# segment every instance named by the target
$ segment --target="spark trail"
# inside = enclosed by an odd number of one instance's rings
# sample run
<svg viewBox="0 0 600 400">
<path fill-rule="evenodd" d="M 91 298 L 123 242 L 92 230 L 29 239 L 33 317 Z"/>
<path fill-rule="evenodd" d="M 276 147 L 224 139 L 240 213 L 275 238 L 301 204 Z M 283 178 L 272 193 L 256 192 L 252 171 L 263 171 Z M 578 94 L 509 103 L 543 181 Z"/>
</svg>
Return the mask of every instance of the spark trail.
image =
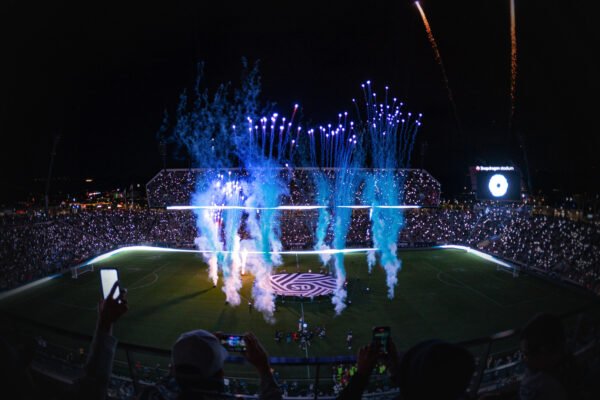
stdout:
<svg viewBox="0 0 600 400">
<path fill-rule="evenodd" d="M 239 290 L 241 286 L 240 270 L 242 262 L 240 256 L 240 239 L 237 232 L 242 218 L 242 210 L 235 208 L 220 209 L 216 208 L 194 209 L 196 217 L 196 223 L 200 236 L 195 241 L 209 267 L 209 277 L 215 286 L 218 281 L 218 270 L 222 272 L 223 284 L 222 289 L 226 296 L 226 301 L 232 305 L 239 305 L 240 301 Z M 231 206 L 242 203 L 244 198 L 242 184 L 232 179 L 230 174 L 219 174 L 210 184 L 210 188 L 199 191 L 195 195 L 192 201 L 202 204 L 211 204 L 218 205 L 227 204 Z"/>
<path fill-rule="evenodd" d="M 511 65 L 510 98 L 510 106 L 509 121 L 508 125 L 509 129 L 509 135 L 511 130 L 515 111 L 516 84 L 517 74 L 517 45 L 516 28 L 515 5 L 515 0 L 510 0 L 510 26 L 511 48 Z"/>
<path fill-rule="evenodd" d="M 435 60 L 438 64 L 440 68 L 449 99 L 457 125 L 458 131 L 462 137 L 462 128 L 459 116 L 452 92 L 450 88 L 449 81 L 447 75 L 438 46 L 433 34 L 428 20 L 425 13 L 420 4 L 419 1 L 415 1 L 415 4 L 420 14 L 426 30 L 427 36 L 433 50 L 434 54 Z"/>
<path fill-rule="evenodd" d="M 203 168 L 205 172 L 199 175 L 190 205 L 170 207 L 172 209 L 190 209 L 195 213 L 198 235 L 196 245 L 209 266 L 209 278 L 216 286 L 220 275 L 223 280 L 223 290 L 230 305 L 238 305 L 240 301 L 241 276 L 247 269 L 254 277 L 252 292 L 255 306 L 269 323 L 274 321 L 274 292 L 270 280 L 273 269 L 282 263 L 282 245 L 280 239 L 280 215 L 283 210 L 314 209 L 319 212 L 315 235 L 315 254 L 320 254 L 323 264 L 334 267 L 336 287 L 332 301 L 337 315 L 346 307 L 346 273 L 343 254 L 354 251 L 367 251 L 370 268 L 379 259 L 387 274 L 388 296 L 393 297 L 397 273 L 401 265 L 396 255 L 396 244 L 403 225 L 403 210 L 419 205 L 404 205 L 404 178 L 396 170 L 408 166 L 420 118 L 404 112 L 396 99 L 389 101 L 387 87 L 384 102 L 379 104 L 368 82 L 365 88 L 366 119 L 355 126 L 346 113 L 339 114 L 337 123 L 319 127 L 304 134 L 294 121 L 299 106 L 295 106 L 289 120 L 274 113 L 262 118 L 257 98 L 260 87 L 256 68 L 248 73 L 240 88 L 231 95 L 228 85 L 221 85 L 212 96 L 206 91 L 200 91 L 198 77 L 192 103 L 185 92 L 181 95 L 172 136 L 180 147 L 186 150 L 196 168 Z M 315 205 L 282 205 L 284 198 L 288 197 L 294 163 L 302 159 L 314 170 Z M 346 249 L 346 241 L 355 208 L 371 209 L 374 247 L 362 249 Z M 309 154 L 302 157 L 297 151 L 300 141 Z M 366 179 L 363 168 L 375 169 Z"/>
<path fill-rule="evenodd" d="M 255 127 L 252 123 L 260 109 L 257 98 L 260 90 L 257 66 L 248 72 L 239 89 L 230 94 L 229 85 L 221 85 L 211 97 L 207 90 L 200 91 L 201 69 L 194 90 L 194 101 L 189 105 L 187 93 L 182 93 L 177 111 L 177 119 L 173 134 L 178 144 L 186 149 L 195 167 L 208 169 L 198 179 L 191 206 L 196 216 L 196 223 L 199 235 L 196 242 L 209 266 L 209 277 L 216 286 L 219 270 L 224 280 L 223 290 L 229 304 L 236 305 L 240 303 L 241 272 L 246 266 L 248 252 L 256 248 L 261 250 L 263 257 L 247 266 L 256 278 L 253 293 L 256 308 L 264 313 L 266 320 L 272 320 L 273 297 L 268 280 L 273 264 L 281 262 L 277 219 L 279 199 L 286 189 L 275 172 L 276 161 L 293 151 L 293 146 L 288 148 L 291 123 L 279 125 L 277 115 L 272 115 L 270 125 L 264 116 Z M 255 213 L 249 214 L 248 223 L 253 237 L 251 242 L 241 240 L 238 233 L 246 206 L 266 208 L 259 219 Z M 222 174 L 218 171 L 232 166 L 245 167 L 249 171 L 257 170 L 244 177 Z M 249 133 L 236 131 L 236 126 L 241 127 L 247 121 L 249 125 Z"/>
<path fill-rule="evenodd" d="M 316 231 L 315 250 L 327 250 L 330 246 L 325 243 L 328 229 L 332 223 L 332 237 L 331 247 L 336 250 L 345 248 L 347 235 L 352 215 L 352 208 L 339 206 L 346 205 L 353 205 L 356 201 L 355 197 L 361 180 L 361 174 L 358 168 L 362 165 L 362 153 L 358 145 L 359 140 L 354 130 L 354 123 L 347 118 L 347 113 L 338 115 L 338 123 L 334 125 L 320 126 L 317 131 L 313 129 L 308 132 L 309 138 L 309 149 L 311 163 L 319 168 L 314 175 L 317 201 L 321 204 L 328 204 L 327 208 L 320 209 Z M 332 300 L 336 313 L 340 314 L 346 306 L 346 273 L 343 253 L 339 252 L 333 254 L 333 261 L 335 269 L 336 287 Z M 325 266 L 330 260 L 330 254 L 322 253 L 321 258 Z"/>
<path fill-rule="evenodd" d="M 222 224 L 222 240 L 226 253 L 222 256 L 223 260 L 221 268 L 224 281 L 223 291 L 226 295 L 227 301 L 232 305 L 240 305 L 240 300 L 239 291 L 242 285 L 241 278 L 241 269 L 242 263 L 240 249 L 240 244 L 241 240 L 238 234 L 239 227 L 242 219 L 242 211 L 235 208 L 232 208 L 220 211 Z M 244 199 L 242 183 L 231 179 L 231 172 L 228 172 L 228 179 L 223 186 L 222 192 L 227 204 L 235 206 L 243 203 Z"/>
<path fill-rule="evenodd" d="M 237 155 L 248 174 L 249 197 L 244 205 L 257 209 L 248 215 L 247 225 L 255 247 L 261 255 L 250 262 L 249 268 L 255 279 L 252 293 L 255 300 L 254 307 L 262 312 L 267 322 L 273 322 L 274 302 L 274 292 L 271 286 L 270 278 L 273 268 L 282 264 L 279 219 L 281 210 L 279 207 L 283 196 L 288 194 L 289 183 L 280 172 L 283 165 L 288 167 L 295 151 L 299 130 L 294 129 L 294 117 L 298 107 L 296 104 L 290 122 L 283 118 L 279 120 L 278 114 L 273 114 L 270 118 L 262 117 L 256 125 L 252 118 L 248 116 L 246 133 L 237 134 Z"/>
<path fill-rule="evenodd" d="M 393 299 L 395 287 L 397 283 L 397 275 L 402 265 L 397 256 L 397 243 L 404 224 L 403 208 L 396 207 L 404 202 L 404 176 L 397 173 L 399 168 L 407 168 L 410 164 L 410 158 L 416 135 L 420 123 L 421 113 L 415 118 L 411 112 L 402 111 L 403 104 L 394 98 L 390 101 L 387 86 L 385 90 L 384 100 L 377 104 L 377 95 L 373 92 L 369 80 L 366 85 L 362 85 L 364 93 L 366 116 L 364 123 L 370 148 L 371 162 L 374 172 L 366 177 L 363 195 L 363 202 L 371 205 L 371 228 L 374 247 L 379 249 L 380 264 L 386 272 L 386 281 L 388 288 L 388 297 Z M 375 253 L 369 251 L 367 259 L 370 271 L 376 260 Z"/>
</svg>

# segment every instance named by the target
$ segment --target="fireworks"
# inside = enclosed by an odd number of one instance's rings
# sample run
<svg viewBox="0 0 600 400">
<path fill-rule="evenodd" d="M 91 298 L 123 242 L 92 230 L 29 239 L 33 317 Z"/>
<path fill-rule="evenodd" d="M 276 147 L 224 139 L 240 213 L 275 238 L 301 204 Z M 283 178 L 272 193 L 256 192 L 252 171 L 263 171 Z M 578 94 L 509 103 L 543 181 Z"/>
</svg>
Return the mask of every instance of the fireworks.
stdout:
<svg viewBox="0 0 600 400">
<path fill-rule="evenodd" d="M 451 90 L 446 72 L 438 46 L 436 41 L 433 35 L 430 25 L 425 13 L 420 4 L 419 1 L 415 1 L 415 4 L 418 9 L 424 24 L 426 31 L 428 39 L 434 52 L 435 61 L 437 62 L 440 67 L 443 79 L 448 95 L 449 100 L 451 104 L 453 112 L 457 125 L 459 133 L 462 131 L 461 124 L 455 101 Z"/>
<path fill-rule="evenodd" d="M 401 262 L 397 259 L 395 245 L 403 225 L 403 209 L 419 207 L 403 204 L 403 180 L 395 171 L 409 165 L 416 132 L 421 124 L 421 116 L 408 113 L 397 99 L 389 99 L 388 87 L 380 104 L 368 81 L 363 87 L 365 99 L 362 113 L 357 102 L 357 122 L 352 121 L 347 112 L 338 114 L 337 123 L 306 129 L 298 126 L 295 119 L 299 106 L 295 105 L 289 119 L 276 113 L 261 117 L 253 113 L 241 115 L 244 111 L 260 109 L 255 103 L 256 93 L 239 92 L 232 103 L 223 91 L 211 101 L 209 96 L 202 94 L 189 111 L 185 94 L 181 98 L 175 134 L 195 160 L 196 166 L 205 167 L 206 171 L 196 184 L 196 189 L 190 205 L 169 208 L 194 211 L 199 236 L 195 244 L 209 266 L 209 277 L 215 285 L 222 279 L 222 289 L 229 305 L 240 304 L 241 275 L 248 271 L 254 276 L 252 292 L 254 308 L 262 312 L 267 321 L 273 322 L 274 294 L 270 279 L 274 269 L 282 263 L 281 254 L 299 253 L 282 251 L 279 225 L 280 213 L 285 210 L 318 210 L 314 249 L 308 254 L 319 254 L 324 265 L 332 267 L 336 282 L 332 302 L 338 315 L 346 306 L 346 274 L 343 254 L 356 251 L 367 252 L 371 268 L 379 255 L 380 263 L 386 270 L 389 294 L 392 298 Z M 312 168 L 315 187 L 315 205 L 297 205 L 282 204 L 288 195 L 291 174 L 285 172 L 296 165 Z M 346 240 L 354 208 L 371 209 L 375 248 L 346 249 Z M 245 90 L 255 90 L 252 85 L 242 85 Z M 374 169 L 375 173 L 365 174 L 365 169 Z M 239 236 L 242 229 L 248 236 Z"/>
<path fill-rule="evenodd" d="M 511 61 L 510 102 L 509 127 L 509 133 L 511 128 L 515 110 L 516 81 L 517 77 L 517 46 L 516 29 L 515 6 L 515 0 L 510 0 L 510 26 L 511 48 Z"/>
<path fill-rule="evenodd" d="M 374 245 L 379 249 L 380 263 L 386 271 L 388 291 L 388 296 L 393 299 L 397 278 L 397 274 L 401 267 L 401 262 L 397 256 L 397 243 L 404 221 L 402 210 L 407 206 L 402 205 L 404 198 L 404 182 L 403 177 L 396 174 L 396 169 L 405 168 L 410 164 L 410 157 L 417 131 L 421 124 L 421 113 L 414 117 L 412 113 L 403 110 L 403 103 L 399 103 L 395 97 L 389 102 L 388 87 L 385 88 L 384 103 L 376 103 L 377 95 L 372 91 L 370 82 L 363 86 L 366 113 L 365 118 L 365 124 L 371 156 L 371 164 L 376 172 L 364 178 L 366 188 L 363 194 L 363 202 L 371 205 L 371 228 Z M 375 254 L 369 253 L 367 258 L 369 269 L 375 264 L 376 258 Z"/>
</svg>

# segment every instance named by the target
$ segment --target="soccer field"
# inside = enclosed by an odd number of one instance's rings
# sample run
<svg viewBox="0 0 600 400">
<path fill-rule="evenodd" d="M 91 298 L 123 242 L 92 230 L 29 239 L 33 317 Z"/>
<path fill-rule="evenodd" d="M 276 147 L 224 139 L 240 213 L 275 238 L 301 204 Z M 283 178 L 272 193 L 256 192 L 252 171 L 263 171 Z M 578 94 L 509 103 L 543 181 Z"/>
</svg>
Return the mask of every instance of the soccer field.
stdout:
<svg viewBox="0 0 600 400">
<path fill-rule="evenodd" d="M 335 316 L 329 297 L 311 300 L 278 302 L 274 325 L 265 322 L 261 313 L 247 306 L 253 278 L 249 275 L 243 276 L 242 303 L 239 307 L 226 306 L 220 283 L 215 289 L 209 280 L 206 266 L 197 253 L 170 253 L 134 250 L 122 252 L 97 263 L 101 267 L 118 267 L 122 285 L 128 288 L 130 310 L 116 325 L 115 334 L 121 341 L 165 349 L 169 349 L 180 333 L 198 328 L 234 333 L 255 332 L 272 356 L 306 357 L 356 354 L 359 345 L 370 342 L 372 326 L 388 325 L 399 348 L 405 348 L 423 339 L 436 337 L 453 341 L 465 340 L 520 326 L 538 311 L 565 312 L 589 303 L 589 298 L 573 290 L 524 274 L 517 278 L 508 273 L 497 270 L 494 264 L 462 250 L 450 249 L 400 251 L 403 267 L 399 273 L 395 299 L 388 299 L 384 271 L 377 266 L 369 276 L 365 254 L 349 254 L 345 257 L 348 277 L 348 296 L 352 303 L 341 315 Z M 93 332 L 96 318 L 96 306 L 100 293 L 98 272 L 94 271 L 74 279 L 67 274 L 0 300 L 0 309 L 35 321 L 89 335 Z M 302 312 L 309 327 L 324 326 L 328 335 L 323 339 L 315 339 L 307 350 L 301 350 L 297 344 L 275 343 L 274 331 L 290 332 L 296 330 Z M 317 255 L 284 256 L 284 265 L 276 269 L 288 272 L 319 270 L 319 259 Z M 350 330 L 354 333 L 354 347 L 349 350 L 345 344 L 346 333 Z"/>
</svg>

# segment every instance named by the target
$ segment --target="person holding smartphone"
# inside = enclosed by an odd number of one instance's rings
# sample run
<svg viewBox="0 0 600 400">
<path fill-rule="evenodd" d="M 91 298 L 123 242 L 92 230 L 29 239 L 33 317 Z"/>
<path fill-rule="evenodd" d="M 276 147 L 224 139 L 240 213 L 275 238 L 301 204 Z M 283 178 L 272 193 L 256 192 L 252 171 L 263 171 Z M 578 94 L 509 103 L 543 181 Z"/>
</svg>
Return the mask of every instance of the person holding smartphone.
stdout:
<svg viewBox="0 0 600 400">
<path fill-rule="evenodd" d="M 78 383 L 78 389 L 75 396 L 77 398 L 96 399 L 105 399 L 112 370 L 118 340 L 113 335 L 113 325 L 128 311 L 127 292 L 126 288 L 121 288 L 117 279 L 112 285 L 109 292 L 102 297 L 98 304 L 98 315 L 96 327 L 89 354 L 84 367 L 85 375 Z"/>
<path fill-rule="evenodd" d="M 474 359 L 471 353 L 462 347 L 444 341 L 432 339 L 423 341 L 415 345 L 402 354 L 398 352 L 391 338 L 389 327 L 375 327 L 373 331 L 373 341 L 368 345 L 360 348 L 357 358 L 357 371 L 340 394 L 337 400 L 360 400 L 368 385 L 370 376 L 377 362 L 381 361 L 386 365 L 393 383 L 400 388 L 400 399 L 405 400 L 430 399 L 445 400 L 457 400 L 462 399 L 474 371 Z"/>
<path fill-rule="evenodd" d="M 229 352 L 241 353 L 245 358 L 257 371 L 260 377 L 260 388 L 259 399 L 268 400 L 278 400 L 282 399 L 282 393 L 273 376 L 266 351 L 253 333 L 247 333 L 242 335 L 226 334 L 220 332 L 212 333 L 201 329 L 182 333 L 172 347 L 171 353 L 173 374 L 180 389 L 179 399 L 199 399 L 230 398 L 224 392 L 224 364 Z M 147 387 L 141 395 L 139 399 L 160 398 L 158 387 Z"/>
</svg>

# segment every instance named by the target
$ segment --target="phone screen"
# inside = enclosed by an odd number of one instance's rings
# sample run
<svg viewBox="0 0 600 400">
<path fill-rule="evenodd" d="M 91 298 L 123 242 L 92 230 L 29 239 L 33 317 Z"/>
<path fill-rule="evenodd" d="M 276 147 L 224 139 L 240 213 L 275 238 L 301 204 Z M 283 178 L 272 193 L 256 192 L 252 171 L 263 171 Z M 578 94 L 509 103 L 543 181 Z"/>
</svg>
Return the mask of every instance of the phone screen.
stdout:
<svg viewBox="0 0 600 400">
<path fill-rule="evenodd" d="M 383 354 L 387 354 L 387 347 L 388 341 L 390 334 L 390 327 L 375 327 L 373 330 L 373 339 L 375 343 L 379 346 L 379 352 Z"/>
<path fill-rule="evenodd" d="M 221 343 L 228 351 L 237 352 L 242 352 L 246 351 L 246 345 L 243 336 L 239 335 L 222 335 L 220 338 Z"/>
<path fill-rule="evenodd" d="M 118 280 L 118 273 L 117 269 L 111 268 L 113 269 L 101 269 L 100 272 L 102 290 L 104 299 L 107 299 L 113 286 Z M 117 299 L 119 297 L 120 293 L 119 287 L 117 287 L 113 296 L 114 299 Z"/>
</svg>

